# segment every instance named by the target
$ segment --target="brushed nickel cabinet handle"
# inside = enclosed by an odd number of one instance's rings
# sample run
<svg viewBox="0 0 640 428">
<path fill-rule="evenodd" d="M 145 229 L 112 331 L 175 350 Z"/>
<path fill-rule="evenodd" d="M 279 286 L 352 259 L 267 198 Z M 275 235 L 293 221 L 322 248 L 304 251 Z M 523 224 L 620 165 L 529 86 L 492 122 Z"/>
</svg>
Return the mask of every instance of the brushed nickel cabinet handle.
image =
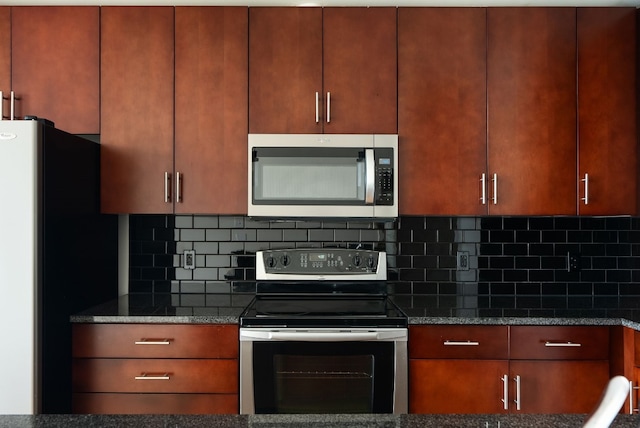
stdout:
<svg viewBox="0 0 640 428">
<path fill-rule="evenodd" d="M 164 202 L 167 203 L 171 202 L 171 177 L 169 172 L 165 171 L 164 176 Z"/>
<path fill-rule="evenodd" d="M 331 97 L 330 92 L 327 92 L 327 123 L 330 123 L 331 109 Z"/>
<path fill-rule="evenodd" d="M 521 378 L 518 374 L 514 379 L 514 380 L 516 387 L 516 398 L 514 401 L 516 405 L 516 410 L 521 410 Z"/>
<path fill-rule="evenodd" d="M 480 200 L 482 205 L 486 205 L 487 200 L 486 197 L 486 174 L 482 172 L 480 180 L 481 188 L 481 196 Z"/>
<path fill-rule="evenodd" d="M 579 347 L 583 346 L 579 343 L 571 342 L 570 341 L 566 342 L 552 342 L 549 341 L 545 342 L 545 347 Z"/>
<path fill-rule="evenodd" d="M 504 410 L 508 410 L 509 406 L 508 397 L 508 376 L 506 373 L 501 379 L 503 383 L 503 397 L 501 400 L 503 403 L 503 408 Z"/>
<path fill-rule="evenodd" d="M 135 345 L 170 345 L 172 340 L 173 339 L 154 339 L 152 338 L 148 339 L 144 338 L 134 342 Z"/>
<path fill-rule="evenodd" d="M 494 173 L 493 176 L 492 180 L 493 184 L 493 198 L 492 196 L 493 204 L 496 205 L 497 205 L 498 201 L 498 177 L 497 173 Z"/>
<path fill-rule="evenodd" d="M 589 201 L 589 177 L 588 173 L 584 173 L 584 178 L 580 180 L 585 183 L 584 184 L 584 197 L 580 200 L 584 201 L 584 205 L 588 205 Z"/>
<path fill-rule="evenodd" d="M 181 203 L 182 201 L 182 193 L 181 189 L 182 185 L 181 181 L 181 174 L 180 172 L 176 172 L 176 203 Z"/>
<path fill-rule="evenodd" d="M 170 380 L 170 378 L 169 373 L 157 374 L 142 373 L 141 375 L 137 376 L 134 377 L 135 380 Z"/>
<path fill-rule="evenodd" d="M 479 342 L 477 341 L 473 341 L 469 340 L 465 341 L 455 341 L 445 340 L 442 345 L 449 346 L 479 346 Z"/>
<path fill-rule="evenodd" d="M 315 92 L 315 121 L 317 125 L 319 122 L 319 92 Z"/>
</svg>

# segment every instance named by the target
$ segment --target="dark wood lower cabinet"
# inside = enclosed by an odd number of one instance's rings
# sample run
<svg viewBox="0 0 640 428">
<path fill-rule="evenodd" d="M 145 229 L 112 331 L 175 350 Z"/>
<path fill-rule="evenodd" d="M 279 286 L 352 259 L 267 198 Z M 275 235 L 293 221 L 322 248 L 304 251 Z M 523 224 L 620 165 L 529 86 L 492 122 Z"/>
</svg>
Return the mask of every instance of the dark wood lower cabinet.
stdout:
<svg viewBox="0 0 640 428">
<path fill-rule="evenodd" d="M 425 326 L 410 327 L 409 356 L 409 409 L 410 413 L 501 414 L 529 413 L 534 414 L 589 413 L 595 408 L 610 377 L 616 371 L 610 369 L 609 327 L 596 326 Z"/>
<path fill-rule="evenodd" d="M 501 395 L 503 388 L 502 378 L 508 371 L 508 360 L 444 360 L 412 359 L 409 364 L 410 375 L 409 394 L 409 413 L 447 414 L 493 414 L 506 413 Z"/>
<path fill-rule="evenodd" d="M 238 394 L 132 394 L 110 393 L 75 393 L 73 397 L 73 412 L 83 414 L 233 414 L 238 413 Z"/>
<path fill-rule="evenodd" d="M 220 413 L 237 414 L 239 410 L 238 325 L 139 324 L 74 324 L 73 329 L 72 365 L 73 413 L 108 414 L 210 414 Z"/>
</svg>

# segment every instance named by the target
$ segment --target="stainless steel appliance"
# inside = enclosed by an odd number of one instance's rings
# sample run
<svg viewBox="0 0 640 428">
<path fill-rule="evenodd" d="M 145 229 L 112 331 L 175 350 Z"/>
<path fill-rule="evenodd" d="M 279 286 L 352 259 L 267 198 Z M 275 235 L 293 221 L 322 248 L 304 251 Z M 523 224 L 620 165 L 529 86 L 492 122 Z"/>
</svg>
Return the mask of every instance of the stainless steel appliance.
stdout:
<svg viewBox="0 0 640 428">
<path fill-rule="evenodd" d="M 386 252 L 343 249 L 292 249 L 260 251 L 256 255 L 257 295 L 240 316 L 240 413 L 407 413 L 407 317 L 388 297 L 386 291 Z"/>
<path fill-rule="evenodd" d="M 100 145 L 46 125 L 44 120 L 0 120 L 0 237 L 0 290 L 4 303 L 0 316 L 0 328 L 2 336 L 0 396 L 0 414 L 71 413 L 71 332 L 70 315 L 117 296 L 117 217 L 99 215 Z"/>
<path fill-rule="evenodd" d="M 272 134 L 248 134 L 248 163 L 248 215 L 254 217 L 287 218 L 309 217 L 313 218 L 326 217 L 390 219 L 398 217 L 398 135 Z"/>
</svg>

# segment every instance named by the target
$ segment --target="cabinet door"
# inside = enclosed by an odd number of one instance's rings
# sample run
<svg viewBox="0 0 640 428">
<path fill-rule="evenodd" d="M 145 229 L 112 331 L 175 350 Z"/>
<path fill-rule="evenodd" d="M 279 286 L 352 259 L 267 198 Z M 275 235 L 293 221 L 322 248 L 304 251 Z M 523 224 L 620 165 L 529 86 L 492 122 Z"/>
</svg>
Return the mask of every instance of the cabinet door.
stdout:
<svg viewBox="0 0 640 428">
<path fill-rule="evenodd" d="M 171 174 L 173 170 L 174 112 L 174 7 L 101 7 L 101 91 L 102 211 L 106 213 L 173 213 Z"/>
<path fill-rule="evenodd" d="M 75 134 L 96 134 L 100 133 L 99 101 L 100 97 L 99 76 L 100 59 L 99 18 L 100 11 L 99 7 L 54 6 L 56 7 L 12 7 L 12 88 L 21 99 L 17 105 L 20 116 L 33 115 L 49 119 L 55 123 L 56 127 Z"/>
<path fill-rule="evenodd" d="M 409 364 L 409 413 L 420 413 L 489 414 L 506 413 L 504 399 L 504 387 L 503 378 L 508 374 L 508 362 L 496 360 L 442 360 L 410 359 Z"/>
<path fill-rule="evenodd" d="M 497 203 L 489 206 L 489 214 L 526 215 L 576 214 L 576 41 L 576 8 L 527 8 L 488 8 L 488 17 L 488 171 L 490 175 L 497 174 Z"/>
<path fill-rule="evenodd" d="M 636 92 L 630 88 L 636 88 L 636 19 L 635 8 L 579 8 L 577 13 L 578 49 L 579 179 L 583 180 L 588 173 L 588 205 L 584 202 L 585 182 L 580 183 L 579 215 L 600 215 L 635 214 L 637 210 Z"/>
<path fill-rule="evenodd" d="M 249 133 L 322 133 L 323 110 L 322 98 L 322 8 L 267 8 L 253 7 L 248 9 L 250 14 L 249 47 Z M 316 104 L 316 93 L 319 100 Z"/>
<path fill-rule="evenodd" d="M 324 133 L 370 133 L 393 134 L 397 133 L 397 20 L 395 8 L 342 8 L 325 8 L 323 16 L 323 84 L 325 100 L 329 105 L 325 110 Z M 330 93 L 330 104 L 327 98 L 327 93 Z"/>
<path fill-rule="evenodd" d="M 248 56 L 247 52 L 248 14 L 247 8 L 195 7 L 177 7 L 175 11 L 176 17 L 175 52 L 175 163 L 176 187 L 175 213 L 200 213 L 241 214 L 246 213 L 247 175 L 247 142 Z"/>
<path fill-rule="evenodd" d="M 519 399 L 520 403 L 520 410 L 516 410 L 516 405 L 512 403 L 512 413 L 589 413 L 595 408 L 609 380 L 609 365 L 607 361 L 510 361 L 510 378 L 511 384 L 509 388 L 512 402 Z M 520 382 L 520 392 L 518 397 L 515 381 L 518 375 Z"/>
<path fill-rule="evenodd" d="M 400 213 L 404 215 L 479 215 L 487 213 L 487 207 L 481 202 L 482 192 L 479 179 L 486 170 L 486 10 L 482 8 L 398 8 L 398 130 L 400 138 Z"/>
<path fill-rule="evenodd" d="M 3 91 L 3 96 L 7 96 L 11 89 L 11 7 L 7 6 L 0 6 L 0 91 Z M 3 108 L 8 108 L 8 105 L 2 100 L 0 100 L 3 104 Z M 3 115 L 6 115 L 5 111 L 3 109 Z"/>
</svg>

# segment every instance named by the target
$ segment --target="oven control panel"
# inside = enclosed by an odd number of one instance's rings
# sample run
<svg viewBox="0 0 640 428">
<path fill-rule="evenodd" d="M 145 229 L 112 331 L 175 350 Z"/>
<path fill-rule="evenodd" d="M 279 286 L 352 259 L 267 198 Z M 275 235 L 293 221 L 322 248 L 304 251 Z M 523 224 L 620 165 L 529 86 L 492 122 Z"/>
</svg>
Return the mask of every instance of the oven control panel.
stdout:
<svg viewBox="0 0 640 428">
<path fill-rule="evenodd" d="M 333 275 L 366 274 L 375 273 L 383 266 L 386 271 L 386 252 L 363 250 L 357 250 L 334 248 L 336 249 L 300 249 L 278 250 L 267 250 L 257 252 L 256 263 L 257 272 L 263 271 L 267 274 L 273 273 L 282 274 Z M 384 258 L 384 264 L 380 261 Z"/>
</svg>

